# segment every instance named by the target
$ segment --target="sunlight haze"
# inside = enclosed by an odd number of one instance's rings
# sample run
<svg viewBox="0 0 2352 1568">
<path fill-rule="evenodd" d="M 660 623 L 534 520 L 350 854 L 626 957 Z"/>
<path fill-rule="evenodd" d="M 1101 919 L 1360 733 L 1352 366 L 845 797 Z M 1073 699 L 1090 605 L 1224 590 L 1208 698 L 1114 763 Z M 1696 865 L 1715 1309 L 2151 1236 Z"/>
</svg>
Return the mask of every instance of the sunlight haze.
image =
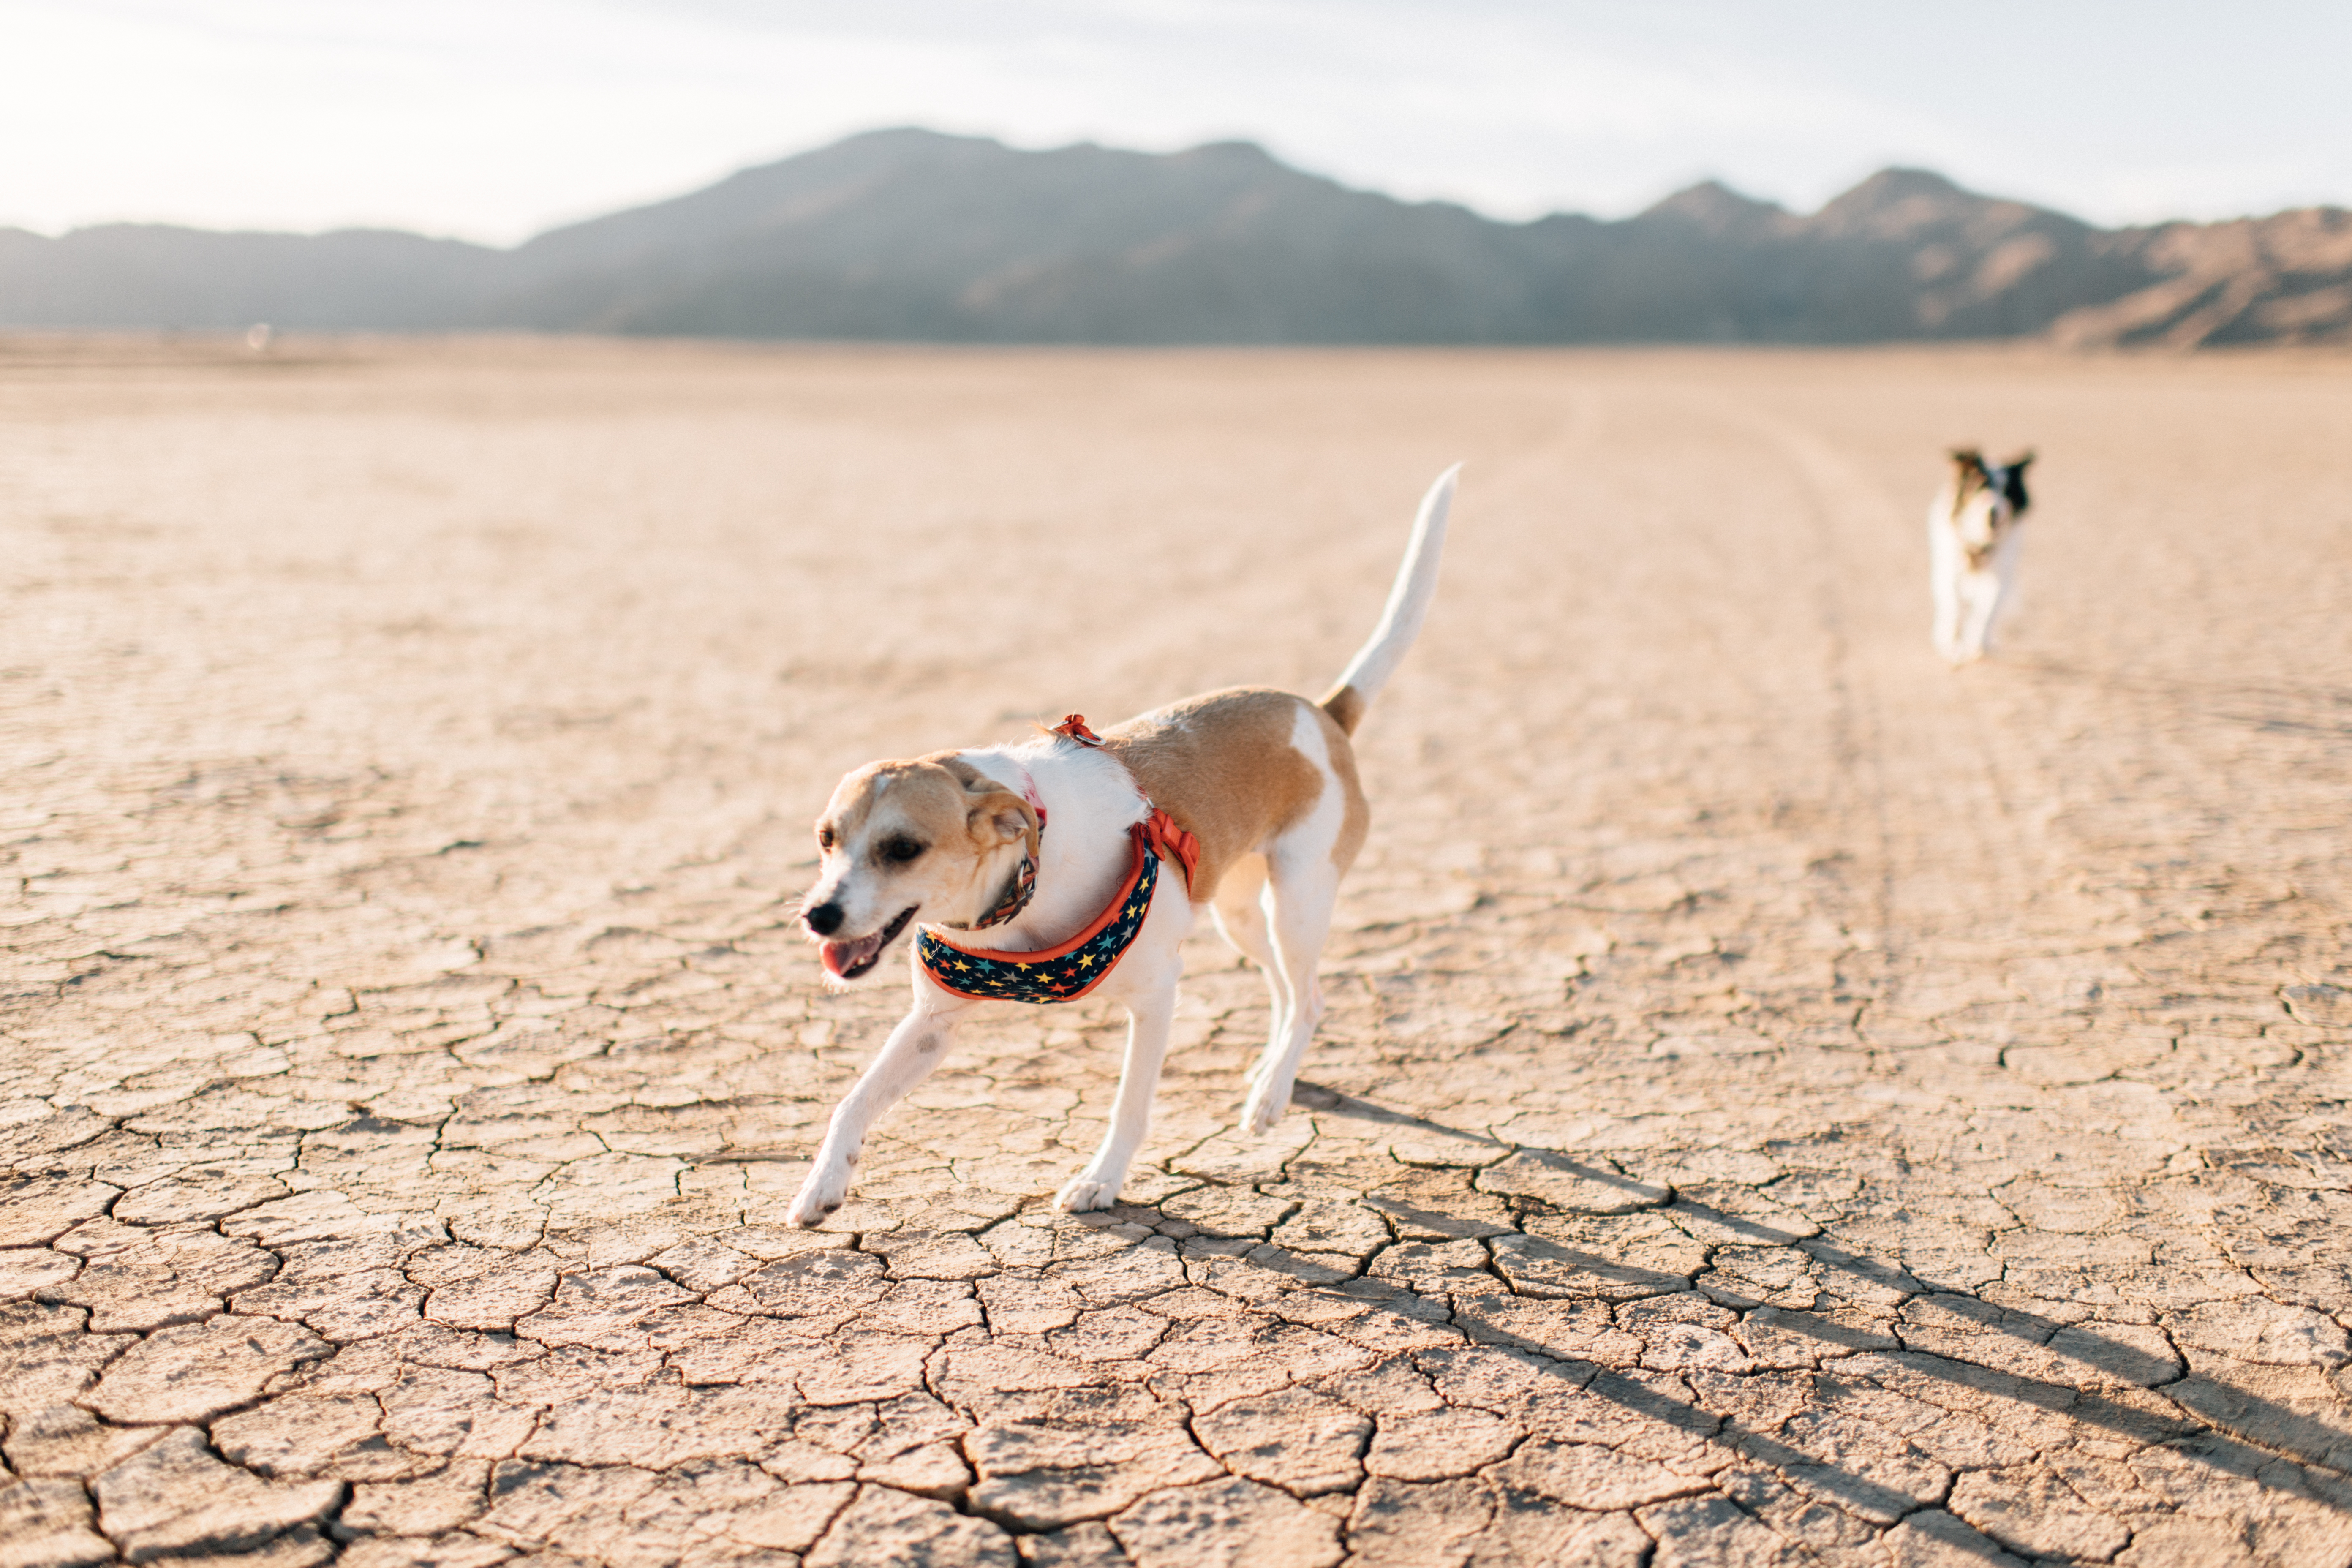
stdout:
<svg viewBox="0 0 2352 1568">
<path fill-rule="evenodd" d="M 558 223 L 684 192 L 726 174 L 877 126 L 914 123 L 1040 148 L 1085 139 L 1155 152 L 1242 137 L 1308 171 L 1412 199 L 1447 198 L 1508 219 L 1563 209 L 1621 216 L 1707 176 L 1802 211 L 1889 163 L 1933 167 L 1975 189 L 2034 200 L 2104 223 L 2226 216 L 2352 198 L 2352 102 L 2333 79 L 2352 50 L 2352 11 L 2272 3 L 2210 7 L 1979 5 L 1962 33 L 1918 10 L 1821 0 L 1775 9 L 1690 0 L 1639 7 L 1423 0 L 1119 0 L 1108 5 L 1024 0 L 979 8 L 936 0 L 860 7 L 730 0 L 511 0 L 495 5 L 419 0 L 396 7 L 332 0 L 0 0 L 0 221 L 47 233 L 117 219 L 301 230 L 370 224 L 508 244 Z"/>
</svg>

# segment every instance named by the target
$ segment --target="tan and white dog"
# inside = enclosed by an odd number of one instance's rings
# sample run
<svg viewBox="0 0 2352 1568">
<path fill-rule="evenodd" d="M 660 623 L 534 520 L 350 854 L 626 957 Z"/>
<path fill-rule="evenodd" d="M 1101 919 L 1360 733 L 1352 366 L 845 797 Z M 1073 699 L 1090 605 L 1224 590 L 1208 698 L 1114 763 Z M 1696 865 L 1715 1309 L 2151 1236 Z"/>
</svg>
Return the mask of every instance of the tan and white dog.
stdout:
<svg viewBox="0 0 2352 1568">
<path fill-rule="evenodd" d="M 820 876 L 803 901 L 803 920 L 836 985 L 870 974 L 899 936 L 914 929 L 912 1006 L 835 1111 L 788 1216 L 795 1226 L 816 1226 L 843 1204 L 869 1128 L 942 1060 L 979 1001 L 955 989 L 968 963 L 1033 987 L 1013 999 L 1051 1001 L 1034 987 L 1108 952 L 1108 973 L 1089 974 L 1084 991 L 1123 1005 L 1130 1018 L 1123 1071 L 1102 1145 L 1057 1200 L 1073 1212 L 1110 1206 L 1145 1137 L 1176 1003 L 1181 946 L 1205 904 L 1226 941 L 1264 971 L 1272 1000 L 1272 1032 L 1249 1078 L 1244 1124 L 1262 1133 L 1280 1121 L 1322 1008 L 1316 973 L 1340 880 L 1363 842 L 1370 821 L 1349 738 L 1417 636 L 1434 590 L 1457 467 L 1440 477 L 1423 500 L 1397 578 L 1376 631 L 1320 703 L 1269 688 L 1237 688 L 1191 698 L 1092 735 L 1080 721 L 1022 743 L 870 763 L 845 776 L 818 822 Z"/>
<path fill-rule="evenodd" d="M 2035 456 L 2029 451 L 1998 466 L 1989 466 L 1976 448 L 1956 448 L 1949 453 L 1954 470 L 1931 506 L 1928 522 L 1934 611 L 1932 637 L 1937 652 L 1955 665 L 1981 658 L 1990 650 L 1994 620 L 2004 601 L 2012 597 L 2021 537 L 2021 520 L 2030 504 L 2023 477 Z"/>
</svg>

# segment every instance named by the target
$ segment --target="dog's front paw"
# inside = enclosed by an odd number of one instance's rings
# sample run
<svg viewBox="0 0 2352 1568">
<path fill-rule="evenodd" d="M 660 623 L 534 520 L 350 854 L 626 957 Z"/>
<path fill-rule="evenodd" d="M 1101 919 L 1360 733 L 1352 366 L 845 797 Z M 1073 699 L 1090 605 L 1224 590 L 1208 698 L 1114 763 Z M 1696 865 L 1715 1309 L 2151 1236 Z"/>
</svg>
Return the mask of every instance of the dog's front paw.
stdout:
<svg viewBox="0 0 2352 1568">
<path fill-rule="evenodd" d="M 806 1177 L 785 1215 L 790 1226 L 800 1228 L 814 1228 L 836 1212 L 846 1199 L 851 1171 L 845 1163 L 821 1160 Z"/>
<path fill-rule="evenodd" d="M 1116 1178 L 1107 1181 L 1087 1172 L 1065 1184 L 1057 1195 L 1056 1205 L 1063 1212 L 1084 1213 L 1108 1209 L 1117 1203 L 1120 1183 Z"/>
</svg>

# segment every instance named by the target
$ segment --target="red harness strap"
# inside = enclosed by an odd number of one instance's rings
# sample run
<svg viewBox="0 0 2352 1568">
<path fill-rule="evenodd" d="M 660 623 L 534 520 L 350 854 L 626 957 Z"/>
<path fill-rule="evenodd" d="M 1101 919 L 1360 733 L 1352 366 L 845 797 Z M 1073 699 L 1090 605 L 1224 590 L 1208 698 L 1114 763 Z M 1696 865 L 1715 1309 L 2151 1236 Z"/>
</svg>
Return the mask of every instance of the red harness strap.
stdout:
<svg viewBox="0 0 2352 1568">
<path fill-rule="evenodd" d="M 1172 860 L 1181 867 L 1189 891 L 1194 882 L 1200 853 L 1200 845 L 1196 837 L 1180 827 L 1166 812 L 1155 805 L 1144 822 L 1139 825 L 1150 847 L 1162 860 Z"/>
</svg>

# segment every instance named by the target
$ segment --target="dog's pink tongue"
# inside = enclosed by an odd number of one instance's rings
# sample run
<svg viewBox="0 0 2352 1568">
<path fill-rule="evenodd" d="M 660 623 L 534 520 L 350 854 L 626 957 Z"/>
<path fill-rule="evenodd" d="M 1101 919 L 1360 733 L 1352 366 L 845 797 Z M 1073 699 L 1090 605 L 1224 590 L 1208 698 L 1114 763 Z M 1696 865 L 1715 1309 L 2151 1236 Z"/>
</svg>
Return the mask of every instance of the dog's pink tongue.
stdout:
<svg viewBox="0 0 2352 1568">
<path fill-rule="evenodd" d="M 843 976 L 850 964 L 862 955 L 861 949 L 866 945 L 865 942 L 826 941 L 821 944 L 821 962 L 827 971 L 837 977 Z"/>
</svg>

